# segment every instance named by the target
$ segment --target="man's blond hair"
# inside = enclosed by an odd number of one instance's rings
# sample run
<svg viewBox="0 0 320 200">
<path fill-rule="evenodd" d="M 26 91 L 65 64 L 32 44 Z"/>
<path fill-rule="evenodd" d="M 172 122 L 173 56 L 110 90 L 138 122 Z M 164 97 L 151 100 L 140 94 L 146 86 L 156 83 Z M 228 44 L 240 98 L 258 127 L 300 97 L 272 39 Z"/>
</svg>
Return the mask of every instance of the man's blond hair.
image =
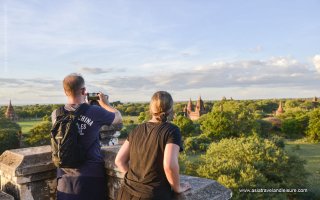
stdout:
<svg viewBox="0 0 320 200">
<path fill-rule="evenodd" d="M 75 97 L 81 94 L 81 88 L 84 87 L 85 83 L 84 79 L 81 75 L 76 73 L 72 73 L 65 77 L 63 81 L 63 86 L 66 94 L 69 96 Z"/>
</svg>

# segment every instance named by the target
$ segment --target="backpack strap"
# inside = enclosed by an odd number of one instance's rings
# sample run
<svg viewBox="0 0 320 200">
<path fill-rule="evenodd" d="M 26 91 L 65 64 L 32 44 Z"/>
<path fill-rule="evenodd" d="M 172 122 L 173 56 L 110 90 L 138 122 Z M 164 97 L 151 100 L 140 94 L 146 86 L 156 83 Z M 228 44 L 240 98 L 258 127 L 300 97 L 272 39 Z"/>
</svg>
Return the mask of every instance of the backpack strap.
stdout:
<svg viewBox="0 0 320 200">
<path fill-rule="evenodd" d="M 66 114 L 67 112 L 64 108 L 64 106 L 59 107 L 56 111 L 56 118 L 60 117 Z"/>
</svg>

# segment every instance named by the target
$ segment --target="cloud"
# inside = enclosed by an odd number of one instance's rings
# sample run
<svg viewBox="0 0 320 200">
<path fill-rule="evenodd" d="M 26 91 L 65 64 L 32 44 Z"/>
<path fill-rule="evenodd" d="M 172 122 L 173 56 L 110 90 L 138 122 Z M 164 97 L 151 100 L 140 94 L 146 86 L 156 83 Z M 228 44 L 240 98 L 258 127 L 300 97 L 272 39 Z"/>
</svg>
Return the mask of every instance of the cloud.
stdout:
<svg viewBox="0 0 320 200">
<path fill-rule="evenodd" d="M 136 76 L 129 76 L 125 77 L 121 77 L 113 78 L 110 80 L 105 82 L 106 85 L 108 85 L 113 88 L 124 89 L 134 90 L 138 89 L 141 90 L 145 89 L 149 89 L 157 85 L 157 82 L 150 77 Z"/>
<path fill-rule="evenodd" d="M 91 67 L 83 67 L 79 69 L 80 73 L 87 74 L 93 74 L 97 75 L 102 74 L 114 72 L 118 72 L 122 73 L 126 71 L 126 69 L 124 68 L 107 68 Z"/>
<path fill-rule="evenodd" d="M 0 78 L 0 83 L 3 89 L 4 88 L 11 89 L 11 91 L 13 91 L 17 89 L 24 89 L 25 92 L 29 92 L 30 94 L 34 93 L 43 92 L 54 91 L 61 90 L 62 88 L 56 86 L 61 85 L 62 87 L 62 81 L 60 80 L 48 80 L 39 78 L 29 79 L 23 79 L 5 78 Z M 23 90 L 20 91 L 23 92 Z"/>
<path fill-rule="evenodd" d="M 317 71 L 320 73 L 320 54 L 316 55 L 313 57 L 313 63 Z"/>
<path fill-rule="evenodd" d="M 79 69 L 81 73 L 96 74 L 102 74 L 107 73 L 111 71 L 111 69 L 94 68 L 87 67 L 83 67 Z"/>
<path fill-rule="evenodd" d="M 316 92 L 319 79 L 319 56 L 314 56 L 314 63 L 317 69 L 312 66 L 289 57 L 275 57 L 265 60 L 246 60 L 232 61 L 228 62 L 224 61 L 214 62 L 210 64 L 200 65 L 195 66 L 187 70 L 171 70 L 167 67 L 163 70 L 158 70 L 151 73 L 138 73 L 127 75 L 123 75 L 129 73 L 116 73 L 112 76 L 104 77 L 86 77 L 87 89 L 93 92 L 98 91 L 102 91 L 117 98 L 121 97 L 129 101 L 145 99 L 145 95 L 153 92 L 157 90 L 164 90 L 173 91 L 180 94 L 193 92 L 207 91 L 204 95 L 211 97 L 218 94 L 225 95 L 240 96 L 244 98 L 247 93 L 241 94 L 241 91 L 248 91 L 253 96 L 266 97 L 270 97 L 275 93 L 277 97 L 281 97 L 281 91 L 287 92 L 283 95 L 297 95 L 291 91 L 299 90 L 298 94 L 312 94 Z M 34 99 L 34 102 L 44 101 L 49 102 L 63 102 L 64 97 L 61 80 L 51 80 L 42 78 L 26 79 L 0 78 L 0 83 L 2 86 L 0 89 L 0 97 L 5 98 L 12 97 L 19 93 L 18 98 L 22 101 L 25 99 Z M 96 74 L 109 72 L 118 69 L 104 68 L 98 68 L 82 67 L 81 69 L 87 73 Z M 254 91 L 260 91 L 255 94 Z"/>
<path fill-rule="evenodd" d="M 313 87 L 317 84 L 319 80 L 314 70 L 311 69 L 307 64 L 301 63 L 294 59 L 286 57 L 274 57 L 267 60 L 246 60 L 231 62 L 217 62 L 207 65 L 198 66 L 186 71 L 171 72 L 141 76 L 132 76 L 113 78 L 108 81 L 108 85 L 115 88 L 147 89 L 158 88 L 180 90 L 203 88 L 219 88 L 242 87 Z"/>
<path fill-rule="evenodd" d="M 261 45 L 257 45 L 256 47 L 250 49 L 250 52 L 257 53 L 261 52 L 262 50 L 263 52 L 263 47 Z"/>
</svg>

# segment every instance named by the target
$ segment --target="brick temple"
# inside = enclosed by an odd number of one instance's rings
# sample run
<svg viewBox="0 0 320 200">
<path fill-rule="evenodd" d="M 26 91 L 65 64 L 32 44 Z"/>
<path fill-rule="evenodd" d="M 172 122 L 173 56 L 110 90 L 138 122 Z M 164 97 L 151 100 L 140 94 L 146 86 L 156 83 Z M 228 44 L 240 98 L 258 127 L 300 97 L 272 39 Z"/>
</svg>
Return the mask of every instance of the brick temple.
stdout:
<svg viewBox="0 0 320 200">
<path fill-rule="evenodd" d="M 198 120 L 202 115 L 207 113 L 206 108 L 205 110 L 203 99 L 202 101 L 201 96 L 199 96 L 199 97 L 196 104 L 195 109 L 191 100 L 191 97 L 187 105 L 185 106 L 183 111 L 185 116 L 191 119 L 192 120 Z"/>
<path fill-rule="evenodd" d="M 18 116 L 16 114 L 12 105 L 11 100 L 10 101 L 6 111 L 5 116 L 6 118 L 11 120 L 12 121 L 16 121 L 18 120 Z"/>
</svg>

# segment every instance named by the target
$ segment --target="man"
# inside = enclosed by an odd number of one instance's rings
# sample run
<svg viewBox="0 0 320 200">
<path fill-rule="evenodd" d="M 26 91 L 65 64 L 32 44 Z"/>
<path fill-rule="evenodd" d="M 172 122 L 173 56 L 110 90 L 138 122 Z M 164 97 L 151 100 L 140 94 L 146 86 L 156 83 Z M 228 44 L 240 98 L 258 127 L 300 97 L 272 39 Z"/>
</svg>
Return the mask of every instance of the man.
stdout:
<svg viewBox="0 0 320 200">
<path fill-rule="evenodd" d="M 103 124 L 104 125 L 118 124 L 122 123 L 122 118 L 120 112 L 109 104 L 108 97 L 102 93 L 98 93 L 99 98 L 98 102 L 100 106 L 92 105 L 87 108 L 86 111 L 79 116 L 80 138 L 79 142 L 81 143 L 86 150 L 87 160 L 77 168 L 57 168 L 57 199 L 60 200 L 70 200 L 68 199 L 77 200 L 106 200 L 106 182 L 104 164 L 103 158 L 100 151 L 99 136 L 99 130 Z M 86 103 L 86 93 L 85 82 L 83 78 L 80 74 L 70 74 L 64 78 L 63 83 L 64 91 L 67 98 L 67 104 L 63 107 L 67 111 L 75 111 L 82 104 Z M 57 110 L 52 112 L 52 117 L 53 125 L 56 120 L 57 114 Z"/>
</svg>

